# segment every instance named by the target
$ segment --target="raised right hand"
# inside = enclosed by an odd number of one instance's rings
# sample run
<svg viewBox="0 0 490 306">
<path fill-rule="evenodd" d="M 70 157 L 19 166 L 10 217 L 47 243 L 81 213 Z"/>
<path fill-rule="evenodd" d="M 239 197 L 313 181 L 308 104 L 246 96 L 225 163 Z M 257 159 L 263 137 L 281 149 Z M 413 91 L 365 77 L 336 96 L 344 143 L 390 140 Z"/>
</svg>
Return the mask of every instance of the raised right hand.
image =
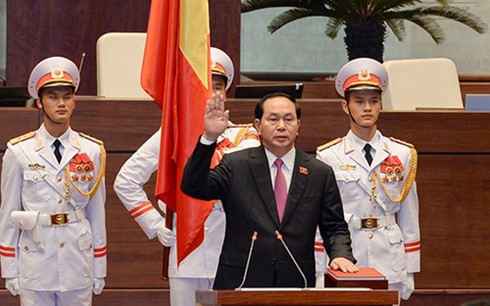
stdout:
<svg viewBox="0 0 490 306">
<path fill-rule="evenodd" d="M 228 125 L 229 111 L 224 109 L 225 100 L 223 95 L 221 92 L 217 92 L 212 95 L 211 99 L 207 101 L 205 114 L 204 121 L 204 138 L 209 141 L 216 141 L 219 136 L 225 131 Z"/>
</svg>

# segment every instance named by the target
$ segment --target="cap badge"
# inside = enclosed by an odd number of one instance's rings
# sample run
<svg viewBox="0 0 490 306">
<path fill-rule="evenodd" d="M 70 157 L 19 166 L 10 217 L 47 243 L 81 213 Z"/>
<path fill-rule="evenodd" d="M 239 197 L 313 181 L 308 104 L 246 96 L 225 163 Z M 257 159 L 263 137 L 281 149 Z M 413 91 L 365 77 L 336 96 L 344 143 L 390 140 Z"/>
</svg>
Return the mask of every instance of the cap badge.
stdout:
<svg viewBox="0 0 490 306">
<path fill-rule="evenodd" d="M 361 70 L 358 75 L 358 79 L 361 81 L 367 81 L 371 80 L 371 77 L 369 71 L 365 70 Z"/>
<path fill-rule="evenodd" d="M 51 77 L 54 79 L 59 79 L 64 77 L 64 74 L 62 69 L 58 68 L 54 68 L 51 72 Z"/>
</svg>

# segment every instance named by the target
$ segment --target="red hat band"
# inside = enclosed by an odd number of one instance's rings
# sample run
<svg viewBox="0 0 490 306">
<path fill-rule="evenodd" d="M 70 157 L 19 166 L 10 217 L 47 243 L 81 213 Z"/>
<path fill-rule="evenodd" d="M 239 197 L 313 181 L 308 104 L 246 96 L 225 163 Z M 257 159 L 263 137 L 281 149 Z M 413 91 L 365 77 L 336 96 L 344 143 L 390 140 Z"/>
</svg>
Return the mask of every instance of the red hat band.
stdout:
<svg viewBox="0 0 490 306">
<path fill-rule="evenodd" d="M 37 92 L 42 87 L 48 84 L 53 83 L 66 83 L 71 86 L 76 87 L 75 83 L 71 75 L 68 73 L 59 68 L 55 68 L 50 72 L 41 77 L 38 82 L 36 88 Z"/>
<path fill-rule="evenodd" d="M 359 73 L 348 78 L 344 83 L 343 89 L 346 91 L 350 88 L 356 86 L 362 85 L 366 85 L 376 87 L 380 90 L 382 90 L 381 80 L 375 75 L 370 73 L 366 70 L 363 70 L 359 72 Z"/>
<path fill-rule="evenodd" d="M 222 65 L 215 61 L 212 61 L 212 67 L 211 65 L 212 70 L 212 74 L 216 74 L 226 77 L 224 78 L 228 78 L 226 72 L 225 68 Z"/>
</svg>

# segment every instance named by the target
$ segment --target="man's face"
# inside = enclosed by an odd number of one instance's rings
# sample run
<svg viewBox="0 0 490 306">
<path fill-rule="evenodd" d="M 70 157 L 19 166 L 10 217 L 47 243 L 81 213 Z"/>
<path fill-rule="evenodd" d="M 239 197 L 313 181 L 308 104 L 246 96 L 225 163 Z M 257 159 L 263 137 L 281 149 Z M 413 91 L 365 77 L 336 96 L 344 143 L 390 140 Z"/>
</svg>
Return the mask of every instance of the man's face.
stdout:
<svg viewBox="0 0 490 306">
<path fill-rule="evenodd" d="M 212 87 L 213 93 L 221 92 L 225 98 L 226 100 L 226 81 L 224 77 L 219 75 L 212 75 Z"/>
<path fill-rule="evenodd" d="M 287 98 L 279 96 L 271 98 L 265 101 L 263 105 L 263 115 L 261 119 L 255 119 L 254 124 L 259 133 L 263 145 L 276 156 L 280 157 L 287 153 L 294 145 L 297 137 L 300 125 L 300 121 L 297 117 L 295 104 Z"/>
<path fill-rule="evenodd" d="M 46 116 L 49 120 L 55 123 L 64 123 L 70 120 L 74 110 L 75 106 L 75 96 L 72 88 L 65 86 L 60 86 L 58 87 L 48 87 L 43 90 L 42 95 L 36 102 L 38 107 L 43 109 Z"/>
<path fill-rule="evenodd" d="M 381 109 L 382 105 L 381 100 L 381 95 L 379 91 L 375 90 L 354 90 L 350 92 L 349 101 L 343 100 L 342 105 L 344 112 L 351 115 L 351 120 L 353 119 L 355 123 L 362 127 L 369 127 L 373 126 L 377 123 Z"/>
</svg>

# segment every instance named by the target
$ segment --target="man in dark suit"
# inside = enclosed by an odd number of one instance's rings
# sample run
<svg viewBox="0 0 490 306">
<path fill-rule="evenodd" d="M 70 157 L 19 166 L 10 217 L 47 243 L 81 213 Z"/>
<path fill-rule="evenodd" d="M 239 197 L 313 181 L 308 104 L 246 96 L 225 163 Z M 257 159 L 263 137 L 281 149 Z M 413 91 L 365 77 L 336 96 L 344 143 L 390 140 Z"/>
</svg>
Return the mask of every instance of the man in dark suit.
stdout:
<svg viewBox="0 0 490 306">
<path fill-rule="evenodd" d="M 324 240 L 324 247 L 332 259 L 330 267 L 347 272 L 358 271 L 352 253 L 348 226 L 344 220 L 341 200 L 332 169 L 327 165 L 318 161 L 295 147 L 295 141 L 299 131 L 301 110 L 293 97 L 278 92 L 264 97 L 256 106 L 254 125 L 261 138 L 262 146 L 225 155 L 220 164 L 213 169 L 209 167 L 218 137 L 228 125 L 228 111 L 224 109 L 223 96 L 215 93 L 207 105 L 203 133 L 185 168 L 181 188 L 187 195 L 206 200 L 221 199 L 226 213 L 226 233 L 214 286 L 215 289 L 233 289 L 241 286 L 248 287 L 313 287 L 315 279 L 314 239 L 317 225 Z"/>
</svg>

